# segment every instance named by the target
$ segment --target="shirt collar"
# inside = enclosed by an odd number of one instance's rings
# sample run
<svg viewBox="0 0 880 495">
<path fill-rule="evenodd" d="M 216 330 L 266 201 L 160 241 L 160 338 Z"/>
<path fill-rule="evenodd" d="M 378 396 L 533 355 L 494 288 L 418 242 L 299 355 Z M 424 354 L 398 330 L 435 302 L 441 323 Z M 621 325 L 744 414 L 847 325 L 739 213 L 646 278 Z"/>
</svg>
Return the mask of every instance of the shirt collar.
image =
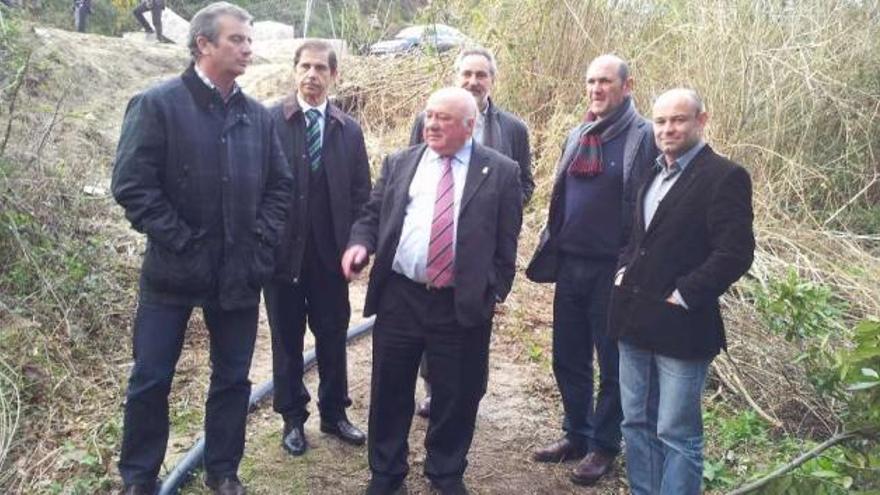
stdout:
<svg viewBox="0 0 880 495">
<path fill-rule="evenodd" d="M 693 147 L 677 159 L 670 165 L 671 171 L 683 171 L 703 148 L 705 144 L 704 140 L 699 140 Z M 666 161 L 665 156 L 661 153 L 657 158 L 655 162 L 655 169 L 662 172 L 666 167 Z"/>
<path fill-rule="evenodd" d="M 327 108 L 328 100 L 325 98 L 323 102 L 317 106 L 313 106 L 308 103 L 297 93 L 296 98 L 299 105 L 301 109 L 304 114 L 311 109 L 315 109 L 319 111 L 322 118 L 326 116 L 326 112 Z"/>
<path fill-rule="evenodd" d="M 219 93 L 217 86 L 211 80 L 199 67 L 197 63 L 193 64 L 194 72 L 203 83 L 210 89 Z M 240 91 L 240 88 L 236 81 L 233 81 L 233 85 L 231 90 L 229 94 L 225 99 L 227 103 L 236 93 Z"/>
<path fill-rule="evenodd" d="M 473 138 L 469 138 L 463 146 L 455 153 L 453 155 L 454 160 L 464 164 L 468 163 L 470 158 L 473 146 Z M 427 158 L 431 160 L 438 160 L 442 157 L 429 147 L 426 147 L 425 153 Z"/>
</svg>

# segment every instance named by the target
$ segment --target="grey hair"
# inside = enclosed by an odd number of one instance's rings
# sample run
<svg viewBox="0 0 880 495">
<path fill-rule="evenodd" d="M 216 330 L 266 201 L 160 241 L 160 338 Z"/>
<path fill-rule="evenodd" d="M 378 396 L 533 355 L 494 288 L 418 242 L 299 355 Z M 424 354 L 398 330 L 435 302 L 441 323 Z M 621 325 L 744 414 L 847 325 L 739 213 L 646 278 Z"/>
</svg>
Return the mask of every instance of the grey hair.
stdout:
<svg viewBox="0 0 880 495">
<path fill-rule="evenodd" d="M 492 53 L 488 49 L 478 46 L 463 49 L 456 58 L 455 63 L 455 68 L 456 72 L 460 72 L 463 61 L 466 57 L 473 55 L 484 57 L 489 63 L 490 75 L 494 78 L 497 73 L 497 66 L 496 61 Z"/>
<path fill-rule="evenodd" d="M 193 60 L 197 60 L 201 55 L 197 43 L 197 39 L 201 36 L 213 43 L 217 42 L 220 27 L 219 22 L 220 17 L 225 16 L 231 16 L 245 23 L 251 24 L 254 18 L 245 10 L 237 6 L 230 3 L 221 1 L 210 4 L 198 11 L 191 20 L 188 41 L 188 46 Z"/>
</svg>

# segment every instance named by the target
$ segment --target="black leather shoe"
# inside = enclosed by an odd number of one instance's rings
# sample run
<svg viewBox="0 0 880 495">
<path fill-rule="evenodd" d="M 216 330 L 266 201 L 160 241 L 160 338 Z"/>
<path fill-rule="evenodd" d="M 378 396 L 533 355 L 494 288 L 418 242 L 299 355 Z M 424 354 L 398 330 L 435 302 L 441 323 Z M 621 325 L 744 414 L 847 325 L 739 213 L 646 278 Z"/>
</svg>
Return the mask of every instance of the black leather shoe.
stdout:
<svg viewBox="0 0 880 495">
<path fill-rule="evenodd" d="M 238 479 L 239 478 L 233 476 L 224 478 L 221 480 L 214 479 L 210 477 L 206 477 L 206 484 L 211 490 L 214 495 L 246 495 L 246 491 L 244 487 Z"/>
<path fill-rule="evenodd" d="M 333 435 L 350 444 L 359 446 L 364 444 L 366 440 L 366 434 L 356 427 L 346 418 L 343 418 L 331 423 L 322 420 L 320 426 L 320 431 Z"/>
<path fill-rule="evenodd" d="M 581 459 L 586 453 L 581 448 L 566 437 L 563 438 L 545 447 L 538 449 L 533 452 L 533 460 L 539 462 L 556 463 L 574 459 Z"/>
<path fill-rule="evenodd" d="M 308 446 L 302 423 L 291 423 L 285 422 L 282 438 L 282 446 L 287 452 L 294 456 L 302 456 L 306 451 Z"/>
<path fill-rule="evenodd" d="M 131 485 L 125 485 L 122 492 L 121 491 L 122 495 L 154 495 L 156 492 L 156 484 L 133 484 Z"/>
</svg>

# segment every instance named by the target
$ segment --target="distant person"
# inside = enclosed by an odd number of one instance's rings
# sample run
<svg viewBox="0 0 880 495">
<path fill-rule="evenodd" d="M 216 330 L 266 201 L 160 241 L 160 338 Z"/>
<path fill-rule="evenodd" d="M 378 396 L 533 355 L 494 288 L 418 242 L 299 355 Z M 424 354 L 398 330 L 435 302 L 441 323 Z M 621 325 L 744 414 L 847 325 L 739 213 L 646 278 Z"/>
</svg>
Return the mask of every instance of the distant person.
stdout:
<svg viewBox="0 0 880 495">
<path fill-rule="evenodd" d="M 638 194 L 632 233 L 616 274 L 609 323 L 611 337 L 617 340 L 620 352 L 620 382 L 624 416 L 623 425 L 629 486 L 634 495 L 695 495 L 702 493 L 703 437 L 701 398 L 709 365 L 726 343 L 718 298 L 750 268 L 755 250 L 750 176 L 744 168 L 717 154 L 701 139 L 708 115 L 698 94 L 691 89 L 675 89 L 662 94 L 653 106 L 653 130 L 660 152 L 655 167 Z"/>
<path fill-rule="evenodd" d="M 592 485 L 610 471 L 621 448 L 621 409 L 618 379 L 618 350 L 607 334 L 607 308 L 618 258 L 629 237 L 637 188 L 650 169 L 656 154 L 649 122 L 638 113 L 632 98 L 633 79 L 627 63 L 615 55 L 605 54 L 594 59 L 587 68 L 585 81 L 589 105 L 585 119 L 568 134 L 557 168 L 548 212 L 548 220 L 526 275 L 535 282 L 556 282 L 553 306 L 553 369 L 563 405 L 562 439 L 532 452 L 534 461 L 555 463 L 575 459 L 581 459 L 569 477 L 575 484 Z M 599 391 L 594 391 L 594 350 L 599 357 Z"/>
<path fill-rule="evenodd" d="M 432 409 L 425 440 L 424 473 L 441 495 L 468 494 L 463 478 L 479 404 L 486 390 L 489 346 L 495 304 L 509 294 L 515 272 L 517 242 L 521 224 L 521 193 L 517 163 L 471 139 L 478 109 L 471 94 L 460 88 L 444 88 L 432 94 L 425 108 L 424 144 L 409 147 L 387 157 L 364 213 L 352 228 L 349 246 L 342 258 L 342 269 L 349 279 L 364 266 L 370 254 L 376 253 L 365 301 L 365 315 L 375 314 L 368 447 L 371 478 L 366 494 L 392 494 L 401 490 L 408 472 L 408 437 L 415 405 L 414 396 L 419 361 L 426 354 L 433 386 Z"/>
<path fill-rule="evenodd" d="M 133 9 L 133 15 L 143 28 L 147 34 L 151 34 L 155 33 L 157 41 L 161 43 L 173 43 L 173 41 L 163 35 L 162 20 L 162 12 L 165 7 L 165 0 L 141 0 L 139 4 Z M 151 14 L 152 28 L 147 21 L 144 15 L 148 10 Z"/>
<path fill-rule="evenodd" d="M 308 39 L 297 48 L 293 56 L 295 92 L 271 109 L 289 166 L 295 177 L 295 189 L 287 199 L 290 214 L 277 251 L 278 262 L 273 280 L 265 285 L 264 292 L 273 345 L 274 408 L 284 419 L 282 447 L 292 455 L 304 454 L 308 446 L 304 430 L 310 396 L 303 381 L 303 341 L 307 323 L 314 336 L 319 376 L 318 399 L 321 431 L 333 435 L 350 444 L 363 445 L 367 436 L 349 421 L 345 411 L 351 404 L 348 392 L 346 348 L 346 335 L 351 313 L 347 280 L 341 270 L 341 256 L 348 243 L 351 226 L 368 198 L 370 190 L 370 169 L 362 129 L 356 121 L 328 100 L 328 93 L 337 76 L 337 56 L 330 43 Z"/>
<path fill-rule="evenodd" d="M 491 52 L 481 47 L 465 48 L 457 57 L 455 63 L 455 85 L 464 88 L 472 94 L 478 106 L 478 113 L 474 131 L 474 140 L 499 152 L 517 162 L 519 166 L 521 186 L 524 206 L 529 202 L 535 186 L 531 169 L 531 156 L 528 130 L 524 122 L 517 116 L 500 108 L 492 101 L 491 96 L 498 71 L 495 59 Z M 425 383 L 426 397 L 418 406 L 417 413 L 426 419 L 430 414 L 430 386 L 426 364 L 423 359 L 420 370 Z M 410 140 L 410 146 L 423 142 L 424 114 L 420 114 L 413 124 Z"/>
<path fill-rule="evenodd" d="M 261 286 L 274 271 L 273 253 L 282 233 L 293 183 L 270 113 L 255 100 L 245 95 L 235 81 L 251 61 L 251 17 L 244 9 L 219 1 L 200 10 L 191 20 L 189 46 L 194 61 L 183 74 L 140 93 L 130 100 L 125 114 L 112 177 L 112 192 L 135 230 L 146 234 L 147 242 L 133 332 L 134 361 L 127 392 L 119 468 L 127 495 L 153 494 L 169 435 L 168 395 L 193 307 L 201 306 L 210 339 L 211 376 L 205 408 L 205 481 L 213 493 L 228 495 L 246 493 L 236 474 L 243 454 L 250 387 L 248 377 L 256 336 Z"/>
<path fill-rule="evenodd" d="M 91 0 L 74 0 L 73 8 L 74 10 L 74 22 L 76 31 L 83 33 L 87 31 L 88 27 L 88 18 L 91 13 Z"/>
</svg>

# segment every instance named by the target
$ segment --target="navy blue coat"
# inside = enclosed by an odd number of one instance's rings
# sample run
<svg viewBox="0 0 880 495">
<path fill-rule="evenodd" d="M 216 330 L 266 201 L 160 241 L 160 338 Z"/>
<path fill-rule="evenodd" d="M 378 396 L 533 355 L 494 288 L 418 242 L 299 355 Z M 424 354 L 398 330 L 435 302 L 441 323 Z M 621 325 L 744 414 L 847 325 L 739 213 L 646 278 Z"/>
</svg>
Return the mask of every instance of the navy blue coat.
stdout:
<svg viewBox="0 0 880 495">
<path fill-rule="evenodd" d="M 112 176 L 112 191 L 134 229 L 147 235 L 147 248 L 142 268 L 140 297 L 142 301 L 178 305 L 218 304 L 224 309 L 238 309 L 258 305 L 261 283 L 270 276 L 274 267 L 274 249 L 285 221 L 287 202 L 293 188 L 293 178 L 286 164 L 270 113 L 258 102 L 239 91 L 225 104 L 219 93 L 202 83 L 191 66 L 181 76 L 164 82 L 133 97 L 126 110 Z"/>
</svg>

